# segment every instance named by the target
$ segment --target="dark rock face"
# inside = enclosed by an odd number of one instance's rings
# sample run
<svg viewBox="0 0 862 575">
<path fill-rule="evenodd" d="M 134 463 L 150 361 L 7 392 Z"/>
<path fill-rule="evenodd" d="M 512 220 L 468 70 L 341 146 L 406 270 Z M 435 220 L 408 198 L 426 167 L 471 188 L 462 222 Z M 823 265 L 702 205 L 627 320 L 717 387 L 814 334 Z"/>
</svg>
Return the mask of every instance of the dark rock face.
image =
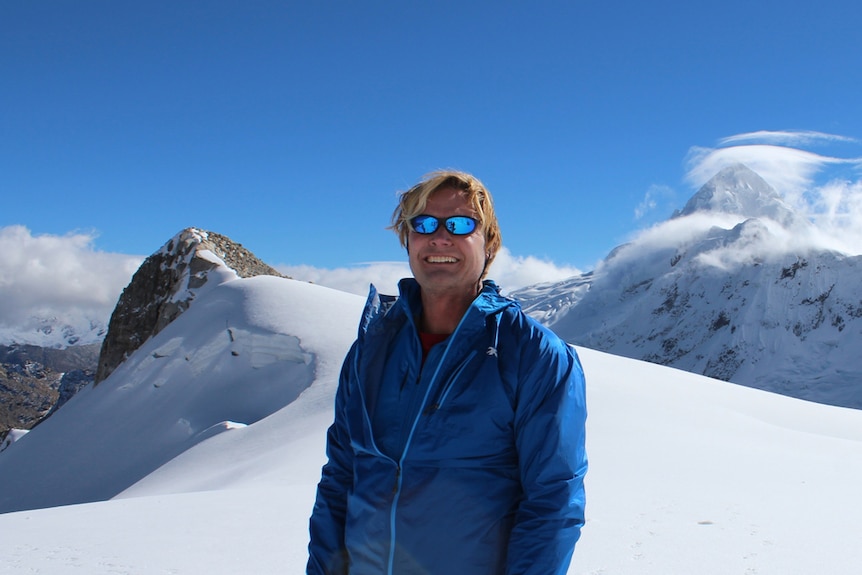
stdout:
<svg viewBox="0 0 862 575">
<path fill-rule="evenodd" d="M 190 306 L 196 292 L 211 280 L 210 274 L 219 267 L 224 271 L 232 271 L 241 278 L 263 275 L 284 276 L 260 260 L 244 247 L 219 234 L 188 228 L 176 235 L 157 252 L 146 259 L 123 292 L 109 322 L 108 332 L 102 345 L 95 380 L 97 384 L 106 378 L 134 351 L 152 336 L 158 333 Z"/>
</svg>

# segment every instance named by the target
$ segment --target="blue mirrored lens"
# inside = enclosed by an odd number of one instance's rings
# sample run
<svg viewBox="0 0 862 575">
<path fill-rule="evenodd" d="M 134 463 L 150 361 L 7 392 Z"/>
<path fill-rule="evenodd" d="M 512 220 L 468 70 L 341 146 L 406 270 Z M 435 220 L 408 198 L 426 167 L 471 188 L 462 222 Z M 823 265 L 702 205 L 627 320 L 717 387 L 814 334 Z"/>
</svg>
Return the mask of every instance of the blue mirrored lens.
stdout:
<svg viewBox="0 0 862 575">
<path fill-rule="evenodd" d="M 445 219 L 445 228 L 455 235 L 466 235 L 472 233 L 476 227 L 476 223 L 474 219 L 464 216 L 453 216 Z"/>
<path fill-rule="evenodd" d="M 416 233 L 423 234 L 433 234 L 441 223 L 452 235 L 467 235 L 475 231 L 477 224 L 476 219 L 466 216 L 451 216 L 447 218 L 439 218 L 428 215 L 419 215 L 410 220 L 411 227 Z"/>
<path fill-rule="evenodd" d="M 438 219 L 431 216 L 421 215 L 410 220 L 414 231 L 420 234 L 431 234 L 435 232 L 438 226 Z"/>
</svg>

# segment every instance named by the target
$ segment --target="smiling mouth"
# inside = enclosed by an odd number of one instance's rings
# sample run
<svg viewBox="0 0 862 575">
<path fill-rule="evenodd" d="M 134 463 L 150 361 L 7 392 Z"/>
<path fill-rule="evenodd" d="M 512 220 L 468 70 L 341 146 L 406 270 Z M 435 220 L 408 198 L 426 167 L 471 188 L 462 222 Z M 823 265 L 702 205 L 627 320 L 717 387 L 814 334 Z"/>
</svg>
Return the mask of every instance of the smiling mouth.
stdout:
<svg viewBox="0 0 862 575">
<path fill-rule="evenodd" d="M 449 256 L 429 256 L 425 258 L 428 263 L 457 263 L 458 260 L 456 258 Z"/>
</svg>

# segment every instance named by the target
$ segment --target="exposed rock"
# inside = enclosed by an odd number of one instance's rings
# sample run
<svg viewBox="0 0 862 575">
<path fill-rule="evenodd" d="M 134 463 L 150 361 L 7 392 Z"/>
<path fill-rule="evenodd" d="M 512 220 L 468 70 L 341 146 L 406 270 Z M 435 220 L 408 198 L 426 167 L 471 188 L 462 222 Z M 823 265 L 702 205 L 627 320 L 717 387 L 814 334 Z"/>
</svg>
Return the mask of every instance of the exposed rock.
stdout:
<svg viewBox="0 0 862 575">
<path fill-rule="evenodd" d="M 80 389 L 93 381 L 99 353 L 99 343 L 61 349 L 47 348 L 31 345 L 0 346 L 0 442 L 11 428 L 29 430 L 58 408 L 58 399 L 65 397 L 64 402 Z"/>
<path fill-rule="evenodd" d="M 284 276 L 260 260 L 245 248 L 222 235 L 188 227 L 172 238 L 158 251 L 145 260 L 123 292 L 109 322 L 107 334 L 102 344 L 95 380 L 97 384 L 105 379 L 134 351 L 152 336 L 158 333 L 189 307 L 199 291 L 225 281 L 230 276 L 244 278 L 260 275 Z"/>
</svg>

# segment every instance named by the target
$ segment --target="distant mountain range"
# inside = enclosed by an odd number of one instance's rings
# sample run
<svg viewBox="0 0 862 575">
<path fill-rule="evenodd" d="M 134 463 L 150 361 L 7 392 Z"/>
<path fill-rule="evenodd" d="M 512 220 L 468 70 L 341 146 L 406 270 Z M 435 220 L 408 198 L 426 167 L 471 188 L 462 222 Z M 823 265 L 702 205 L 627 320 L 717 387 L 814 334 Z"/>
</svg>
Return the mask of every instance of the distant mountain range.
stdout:
<svg viewBox="0 0 862 575">
<path fill-rule="evenodd" d="M 78 312 L 65 317 L 54 315 L 43 317 L 33 317 L 29 319 L 28 325 L 11 327 L 7 326 L 0 327 L 0 345 L 31 345 L 45 348 L 62 349 L 70 346 L 100 344 L 107 332 L 107 324 L 104 318 L 86 317 Z"/>
<path fill-rule="evenodd" d="M 796 397 L 841 406 L 862 407 L 862 258 L 814 246 L 812 225 L 783 202 L 779 194 L 757 174 L 742 164 L 723 169 L 701 188 L 674 217 L 640 236 L 637 240 L 617 248 L 593 271 L 556 283 L 530 287 L 514 293 L 529 314 L 543 322 L 570 343 Z"/>
</svg>

